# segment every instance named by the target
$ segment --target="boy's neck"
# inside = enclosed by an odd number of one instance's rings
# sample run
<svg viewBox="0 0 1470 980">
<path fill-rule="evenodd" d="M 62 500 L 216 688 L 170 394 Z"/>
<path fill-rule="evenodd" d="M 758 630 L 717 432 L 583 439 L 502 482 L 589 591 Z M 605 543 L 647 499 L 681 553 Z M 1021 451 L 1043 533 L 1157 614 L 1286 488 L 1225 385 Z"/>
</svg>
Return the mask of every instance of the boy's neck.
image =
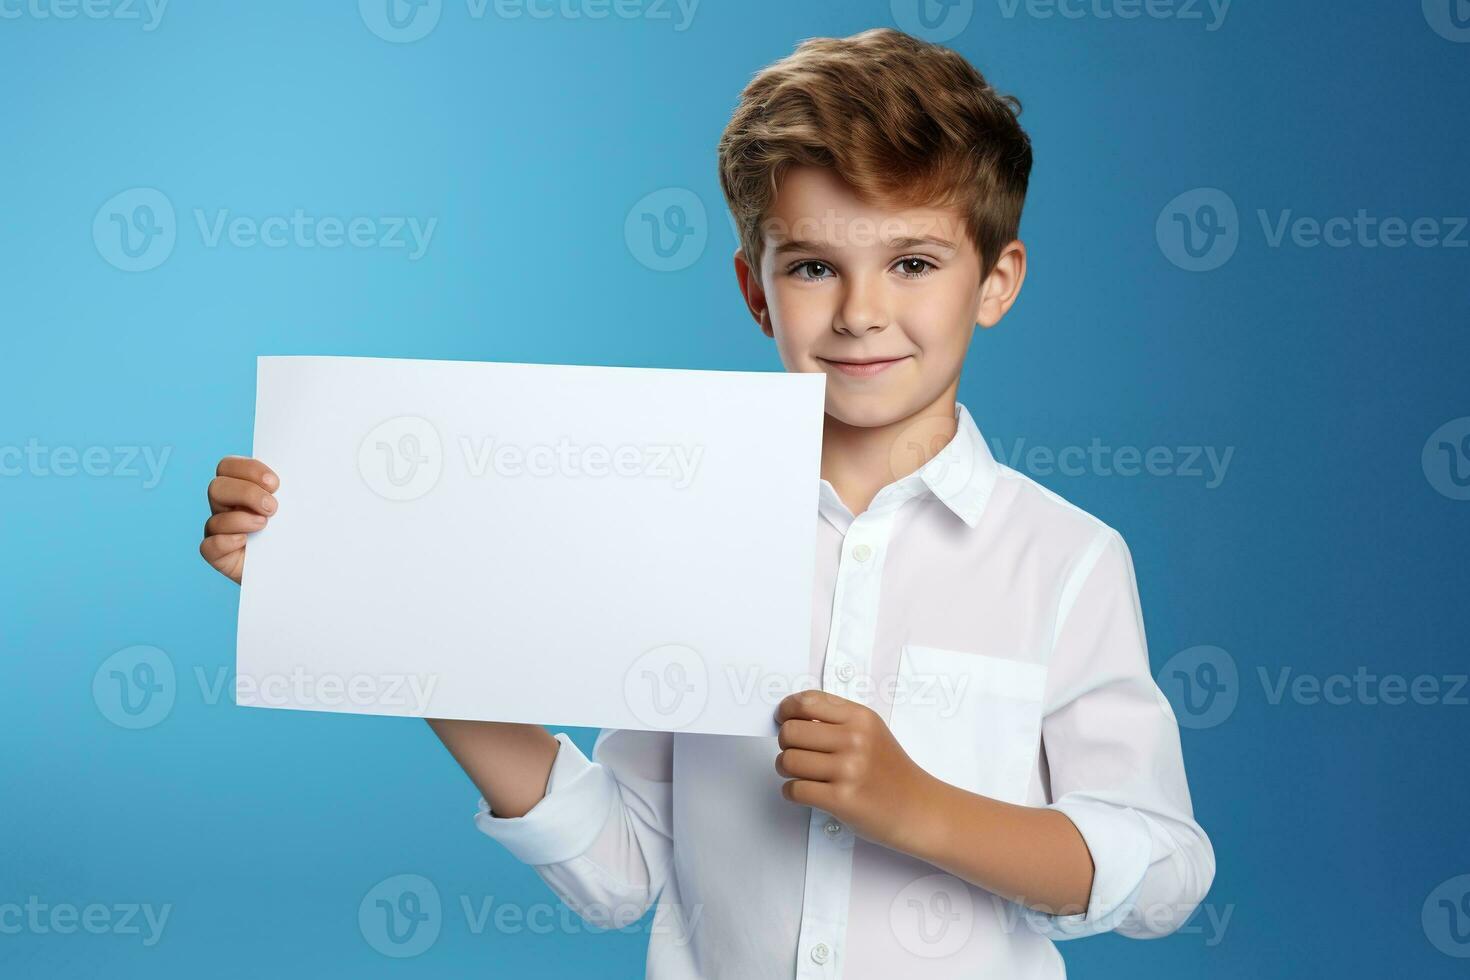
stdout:
<svg viewBox="0 0 1470 980">
<path fill-rule="evenodd" d="M 886 425 L 874 427 L 853 426 L 836 419 L 829 414 L 825 416 L 821 454 L 821 476 L 831 483 L 838 496 L 854 516 L 863 513 L 882 488 L 918 470 L 953 438 L 957 428 L 956 397 L 958 382 L 958 378 L 933 403 L 909 416 Z M 911 430 L 922 433 L 923 439 L 906 438 Z"/>
</svg>

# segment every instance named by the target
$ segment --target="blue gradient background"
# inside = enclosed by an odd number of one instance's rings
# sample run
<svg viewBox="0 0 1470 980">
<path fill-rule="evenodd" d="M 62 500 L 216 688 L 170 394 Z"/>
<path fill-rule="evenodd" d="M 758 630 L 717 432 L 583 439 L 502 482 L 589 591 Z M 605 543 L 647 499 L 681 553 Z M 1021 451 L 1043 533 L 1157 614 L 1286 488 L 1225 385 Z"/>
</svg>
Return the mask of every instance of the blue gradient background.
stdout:
<svg viewBox="0 0 1470 980">
<path fill-rule="evenodd" d="M 205 486 L 221 454 L 250 451 L 255 355 L 299 352 L 779 371 L 774 349 L 744 313 L 730 267 L 735 244 L 715 177 L 715 144 L 744 81 L 801 39 L 896 23 L 888 2 L 700 3 L 687 31 L 670 20 L 470 17 L 462 0 L 446 0 L 437 29 L 411 45 L 375 37 L 353 3 L 172 3 L 153 32 L 136 21 L 43 18 L 9 0 L 0 23 L 0 352 L 0 445 L 172 447 L 162 482 L 25 472 L 0 478 L 0 720 L 0 902 L 173 904 L 161 942 L 120 935 L 0 934 L 0 974 L 8 976 L 642 976 L 646 933 L 470 931 L 458 897 L 527 907 L 554 901 L 538 878 L 473 829 L 474 791 L 421 721 L 242 710 L 200 688 L 232 670 L 237 589 L 198 559 Z M 1470 249 L 1269 246 L 1255 214 L 1441 217 L 1470 214 L 1466 177 L 1469 47 L 1433 32 L 1419 4 L 1238 3 L 1217 30 L 1179 18 L 1036 17 L 987 0 L 951 44 L 1022 101 L 1037 160 L 1023 231 L 1033 262 L 1023 298 L 1006 322 L 976 339 L 960 392 L 988 436 L 1010 444 L 1235 447 L 1221 486 L 1183 476 L 1037 476 L 1122 531 L 1135 554 L 1154 665 L 1201 643 L 1223 647 L 1240 671 L 1235 710 L 1217 726 L 1183 732 L 1197 815 L 1212 837 L 1220 865 L 1209 903 L 1229 924 L 1220 936 L 1204 920 L 1161 942 L 1086 939 L 1062 947 L 1074 977 L 1464 976 L 1467 962 L 1437 950 L 1420 917 L 1431 890 L 1469 869 L 1465 755 L 1470 707 L 1270 702 L 1256 672 L 1463 675 L 1470 503 L 1437 493 L 1420 461 L 1431 431 L 1470 412 Z M 191 210 L 262 216 L 302 209 L 314 215 L 438 218 L 429 253 L 410 262 L 402 250 L 204 247 Z M 132 187 L 160 188 L 179 211 L 177 248 L 158 269 L 129 275 L 103 261 L 90 230 L 102 202 Z M 378 881 L 403 872 L 431 878 L 446 903 L 440 938 L 415 960 L 386 959 L 358 931 L 357 904 Z M 112 725 L 92 697 L 92 676 L 111 653 L 136 643 L 162 648 L 178 671 L 178 702 L 161 724 L 135 732 Z M 1241 245 L 1213 272 L 1183 272 L 1159 248 L 1154 222 L 1170 198 L 1196 187 L 1220 187 L 1240 207 Z M 665 186 L 691 189 L 708 208 L 708 247 L 683 271 L 658 273 L 639 263 L 622 235 L 633 202 Z"/>
</svg>

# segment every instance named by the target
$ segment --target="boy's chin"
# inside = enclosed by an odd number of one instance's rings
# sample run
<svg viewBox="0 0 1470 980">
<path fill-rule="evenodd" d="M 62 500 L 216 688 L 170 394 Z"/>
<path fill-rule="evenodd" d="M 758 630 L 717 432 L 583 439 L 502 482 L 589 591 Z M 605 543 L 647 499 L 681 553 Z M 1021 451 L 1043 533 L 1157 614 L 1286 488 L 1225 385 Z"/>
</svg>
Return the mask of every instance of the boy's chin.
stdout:
<svg viewBox="0 0 1470 980">
<path fill-rule="evenodd" d="M 849 426 L 861 428 L 877 428 L 892 425 L 910 417 L 915 411 L 908 399 L 892 395 L 841 396 L 833 397 L 829 394 L 825 409 L 826 415 L 835 420 Z"/>
</svg>

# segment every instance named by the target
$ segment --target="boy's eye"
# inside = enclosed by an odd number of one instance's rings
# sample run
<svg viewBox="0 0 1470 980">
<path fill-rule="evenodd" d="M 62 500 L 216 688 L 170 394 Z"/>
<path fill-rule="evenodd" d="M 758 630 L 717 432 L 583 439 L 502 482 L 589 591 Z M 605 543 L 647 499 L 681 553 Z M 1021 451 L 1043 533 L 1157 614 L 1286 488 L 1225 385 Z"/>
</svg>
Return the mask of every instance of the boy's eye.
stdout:
<svg viewBox="0 0 1470 980">
<path fill-rule="evenodd" d="M 787 271 L 800 279 L 815 281 L 829 278 L 832 270 L 828 264 L 819 260 L 805 260 L 794 265 Z M 897 267 L 901 275 L 910 279 L 922 278 L 928 275 L 937 267 L 926 259 L 918 257 L 906 257 L 898 260 Z"/>
<path fill-rule="evenodd" d="M 901 274 L 908 278 L 921 278 L 928 275 L 935 267 L 932 263 L 925 259 L 917 257 L 907 257 L 899 260 L 898 266 Z"/>
<path fill-rule="evenodd" d="M 798 278 L 812 280 L 828 278 L 829 276 L 821 274 L 830 272 L 830 266 L 818 260 L 806 260 L 793 266 L 789 271 L 796 274 Z M 814 274 L 801 274 L 805 270 Z"/>
</svg>

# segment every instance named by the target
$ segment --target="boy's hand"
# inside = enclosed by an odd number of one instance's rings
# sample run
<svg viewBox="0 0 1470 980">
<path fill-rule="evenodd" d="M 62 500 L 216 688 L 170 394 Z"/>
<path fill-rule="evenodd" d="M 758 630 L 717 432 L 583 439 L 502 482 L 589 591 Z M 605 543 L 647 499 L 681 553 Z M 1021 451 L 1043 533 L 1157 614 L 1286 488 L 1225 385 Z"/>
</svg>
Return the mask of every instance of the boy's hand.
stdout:
<svg viewBox="0 0 1470 980">
<path fill-rule="evenodd" d="M 212 516 L 206 521 L 200 553 L 210 565 L 236 582 L 241 582 L 245 557 L 246 535 L 264 527 L 278 505 L 273 493 L 279 486 L 279 478 L 269 467 L 257 460 L 238 456 L 226 456 L 218 465 L 216 478 L 210 482 L 207 493 Z"/>
<path fill-rule="evenodd" d="M 857 834 L 875 842 L 903 849 L 904 837 L 916 829 L 910 815 L 921 811 L 934 779 L 909 758 L 878 714 L 865 705 L 816 689 L 791 694 L 781 701 L 776 711 L 781 749 L 775 761 L 776 772 L 789 780 L 782 787 L 783 797 L 792 802 L 821 809 L 851 827 Z"/>
</svg>

